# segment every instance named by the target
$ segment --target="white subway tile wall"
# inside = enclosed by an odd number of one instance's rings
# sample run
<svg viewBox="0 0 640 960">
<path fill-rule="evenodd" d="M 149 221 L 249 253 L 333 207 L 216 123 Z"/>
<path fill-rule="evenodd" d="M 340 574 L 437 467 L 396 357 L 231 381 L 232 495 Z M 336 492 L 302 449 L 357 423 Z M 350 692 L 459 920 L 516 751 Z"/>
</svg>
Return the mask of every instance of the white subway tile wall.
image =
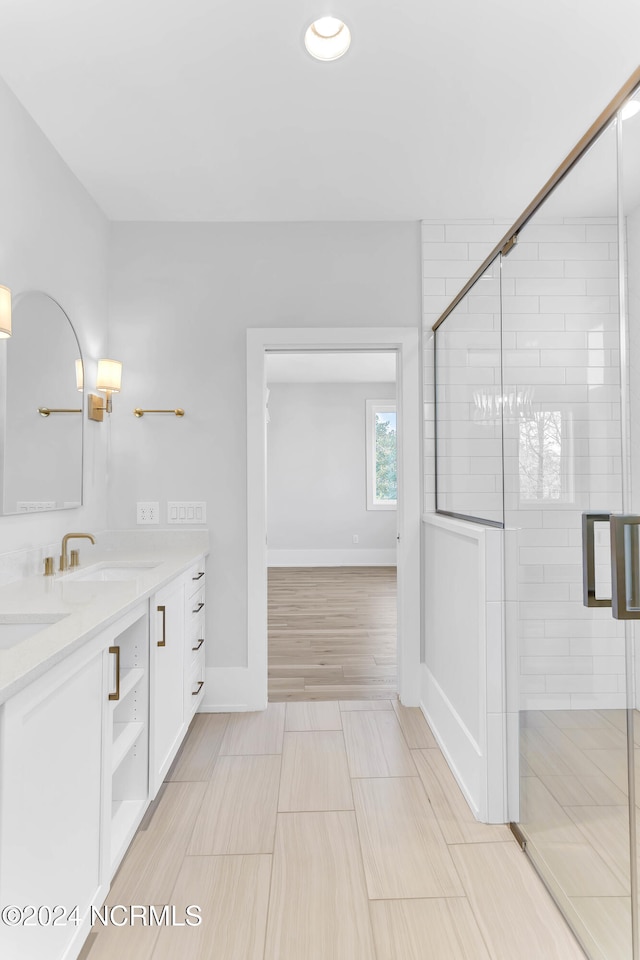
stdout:
<svg viewBox="0 0 640 960">
<path fill-rule="evenodd" d="M 588 610 L 582 606 L 581 511 L 621 509 L 621 485 L 617 273 L 617 226 L 614 218 L 538 218 L 521 232 L 521 240 L 502 264 L 503 383 L 499 363 L 499 290 L 488 289 L 495 279 L 481 280 L 438 332 L 438 507 L 489 519 L 502 519 L 501 428 L 478 415 L 478 402 L 488 410 L 500 392 L 507 413 L 504 419 L 504 485 L 506 536 L 506 595 L 515 608 L 507 643 L 518 648 L 519 708 L 528 710 L 624 707 L 625 675 L 623 629 L 608 609 Z M 509 227 L 505 220 L 463 223 L 425 223 L 424 263 L 425 289 L 424 313 L 425 427 L 425 512 L 435 510 L 432 323 Z M 607 560 L 599 544 L 598 569 L 606 580 Z"/>
</svg>

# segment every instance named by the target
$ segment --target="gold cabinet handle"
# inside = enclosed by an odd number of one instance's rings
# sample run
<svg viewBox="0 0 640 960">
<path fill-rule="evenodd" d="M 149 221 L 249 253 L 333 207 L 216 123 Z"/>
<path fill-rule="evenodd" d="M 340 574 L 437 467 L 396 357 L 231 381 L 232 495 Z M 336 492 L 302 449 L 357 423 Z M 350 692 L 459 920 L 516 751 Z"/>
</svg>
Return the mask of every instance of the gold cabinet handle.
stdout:
<svg viewBox="0 0 640 960">
<path fill-rule="evenodd" d="M 205 572 L 204 571 L 197 573 L 197 576 L 193 577 L 192 578 L 193 581 L 196 581 L 202 578 L 203 577 Z"/>
<path fill-rule="evenodd" d="M 157 641 L 157 647 L 166 647 L 166 607 L 162 605 L 157 606 L 157 611 L 162 614 L 162 640 Z"/>
<path fill-rule="evenodd" d="M 109 701 L 117 701 L 120 697 L 120 645 L 109 646 L 109 653 L 114 654 L 116 658 L 115 662 L 116 670 L 116 679 L 115 692 L 109 693 L 108 697 Z"/>
<path fill-rule="evenodd" d="M 205 604 L 203 601 L 199 602 L 196 608 L 192 610 L 192 613 L 195 614 L 199 613 L 202 608 L 203 608 Z"/>
<path fill-rule="evenodd" d="M 196 691 L 192 691 L 192 696 L 197 696 L 200 692 L 202 688 L 204 685 L 204 681 L 202 680 L 198 682 L 198 686 Z"/>
<path fill-rule="evenodd" d="M 192 647 L 192 651 L 198 651 L 201 647 L 203 644 L 205 640 L 204 636 L 203 638 L 199 639 L 197 643 L 197 645 Z"/>
</svg>

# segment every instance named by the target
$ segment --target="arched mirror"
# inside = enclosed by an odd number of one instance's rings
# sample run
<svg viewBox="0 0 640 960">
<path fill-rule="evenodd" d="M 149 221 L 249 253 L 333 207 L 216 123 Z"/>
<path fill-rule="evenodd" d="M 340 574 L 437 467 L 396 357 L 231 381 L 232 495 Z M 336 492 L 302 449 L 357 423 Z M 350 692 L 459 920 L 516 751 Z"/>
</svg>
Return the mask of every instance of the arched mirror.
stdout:
<svg viewBox="0 0 640 960">
<path fill-rule="evenodd" d="M 14 297 L 12 338 L 0 342 L 0 361 L 2 377 L 0 385 L 0 410 L 2 485 L 2 514 L 7 515 L 79 507 L 82 502 L 83 398 L 83 370 L 80 346 L 72 324 L 62 307 L 46 293 L 31 291 Z"/>
</svg>

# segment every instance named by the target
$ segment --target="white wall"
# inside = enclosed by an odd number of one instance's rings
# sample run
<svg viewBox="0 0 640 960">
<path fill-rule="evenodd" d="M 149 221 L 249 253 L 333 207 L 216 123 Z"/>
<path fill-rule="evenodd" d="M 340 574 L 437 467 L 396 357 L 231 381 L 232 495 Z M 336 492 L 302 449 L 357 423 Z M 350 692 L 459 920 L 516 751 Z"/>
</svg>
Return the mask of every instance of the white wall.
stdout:
<svg viewBox="0 0 640 960">
<path fill-rule="evenodd" d="M 6 85 L 0 79 L 0 116 L 2 124 L 2 147 L 0 154 L 0 282 L 10 287 L 15 294 L 28 290 L 41 290 L 58 300 L 74 323 L 87 362 L 87 381 L 95 382 L 95 359 L 104 355 L 107 347 L 107 299 L 108 223 L 96 205 Z M 86 427 L 84 504 L 82 508 L 37 515 L 0 518 L 0 551 L 4 552 L 28 550 L 58 540 L 71 529 L 100 530 L 106 526 L 106 492 L 108 425 L 88 423 Z"/>
<path fill-rule="evenodd" d="M 267 430 L 268 466 L 267 480 L 269 565 L 307 565 L 311 563 L 394 563 L 397 528 L 396 510 L 367 510 L 366 485 L 366 399 L 395 399 L 395 383 L 333 383 L 287 384 L 270 384 L 269 410 L 270 420 Z M 354 533 L 360 539 L 356 546 L 352 541 Z"/>
<path fill-rule="evenodd" d="M 212 546 L 208 580 L 208 666 L 244 667 L 247 646 L 246 443 L 246 329 L 252 327 L 419 326 L 420 314 L 420 265 L 418 223 L 112 224 L 110 311 L 111 351 L 125 363 L 122 393 L 114 399 L 110 520 L 115 529 L 135 526 L 135 500 L 205 499 Z M 136 406 L 185 408 L 186 416 L 135 419 L 130 411 Z"/>
</svg>

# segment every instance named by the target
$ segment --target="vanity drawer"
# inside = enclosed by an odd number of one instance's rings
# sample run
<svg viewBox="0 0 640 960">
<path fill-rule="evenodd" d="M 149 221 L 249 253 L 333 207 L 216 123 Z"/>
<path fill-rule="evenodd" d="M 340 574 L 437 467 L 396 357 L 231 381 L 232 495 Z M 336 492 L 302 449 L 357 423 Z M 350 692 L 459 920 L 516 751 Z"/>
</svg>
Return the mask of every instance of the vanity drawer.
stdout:
<svg viewBox="0 0 640 960">
<path fill-rule="evenodd" d="M 186 634 L 186 638 L 187 646 L 185 652 L 185 664 L 194 663 L 199 654 L 205 650 L 205 623 L 204 610 L 201 613 L 191 618 Z"/>
<path fill-rule="evenodd" d="M 202 584 L 186 601 L 186 611 L 187 623 L 188 623 L 200 615 L 204 615 L 205 599 L 205 589 L 204 582 L 201 580 Z"/>
<path fill-rule="evenodd" d="M 188 601 L 202 589 L 204 588 L 205 580 L 205 569 L 204 558 L 200 562 L 192 567 L 185 576 L 185 596 Z"/>
<path fill-rule="evenodd" d="M 205 668 L 204 645 L 196 656 L 191 668 L 187 675 L 188 679 L 185 688 L 185 716 L 188 720 L 196 710 L 204 698 Z"/>
</svg>

